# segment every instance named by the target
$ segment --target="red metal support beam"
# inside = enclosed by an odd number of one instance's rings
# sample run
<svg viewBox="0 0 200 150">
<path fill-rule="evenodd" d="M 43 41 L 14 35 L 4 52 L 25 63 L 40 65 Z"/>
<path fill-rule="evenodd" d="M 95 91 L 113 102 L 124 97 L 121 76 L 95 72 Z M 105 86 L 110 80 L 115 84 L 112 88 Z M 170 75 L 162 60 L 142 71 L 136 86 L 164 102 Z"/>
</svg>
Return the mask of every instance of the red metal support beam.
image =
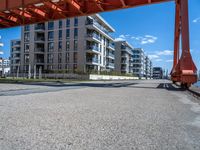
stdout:
<svg viewBox="0 0 200 150">
<path fill-rule="evenodd" d="M 174 60 L 174 65 L 175 65 L 171 75 L 172 77 L 172 81 L 175 82 L 180 82 L 184 87 L 188 87 L 192 84 L 197 82 L 197 69 L 192 59 L 190 51 L 189 32 L 189 21 L 188 16 L 189 18 L 188 11 L 188 0 L 177 0 L 176 3 L 176 17 L 178 17 L 180 14 L 180 19 L 177 18 L 176 25 L 175 44 L 175 50 L 174 55 L 175 53 Z M 177 60 L 178 55 L 179 43 L 180 33 L 181 35 L 182 51 L 181 59 Z"/>
</svg>

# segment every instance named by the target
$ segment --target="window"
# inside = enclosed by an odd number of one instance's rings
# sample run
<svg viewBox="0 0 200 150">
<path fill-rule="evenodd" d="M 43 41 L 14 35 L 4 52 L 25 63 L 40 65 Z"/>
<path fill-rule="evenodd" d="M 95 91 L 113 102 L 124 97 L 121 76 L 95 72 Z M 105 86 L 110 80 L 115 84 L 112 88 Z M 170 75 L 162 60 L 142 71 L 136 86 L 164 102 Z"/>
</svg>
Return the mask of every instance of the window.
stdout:
<svg viewBox="0 0 200 150">
<path fill-rule="evenodd" d="M 51 31 L 49 32 L 48 33 L 48 40 L 50 41 L 54 39 L 54 33 L 55 32 Z"/>
<path fill-rule="evenodd" d="M 78 60 L 77 56 L 77 52 L 75 52 L 74 55 L 74 63 L 77 63 L 77 58 Z"/>
<path fill-rule="evenodd" d="M 58 63 L 62 63 L 62 53 L 58 53 Z"/>
<path fill-rule="evenodd" d="M 61 51 L 62 49 L 62 41 L 59 41 L 58 46 L 58 50 Z"/>
<path fill-rule="evenodd" d="M 66 63 L 65 68 L 68 72 L 69 68 L 69 65 L 67 64 Z"/>
<path fill-rule="evenodd" d="M 70 37 L 70 30 L 68 28 L 66 31 L 66 38 L 69 39 Z"/>
<path fill-rule="evenodd" d="M 49 43 L 48 44 L 48 52 L 52 52 L 54 49 L 54 44 L 55 43 L 51 42 Z"/>
<path fill-rule="evenodd" d="M 48 54 L 47 57 L 47 62 L 49 63 L 53 63 L 53 54 Z"/>
<path fill-rule="evenodd" d="M 62 64 L 58 64 L 58 70 L 61 70 L 62 68 Z"/>
<path fill-rule="evenodd" d="M 70 42 L 68 41 L 66 41 L 66 50 L 69 51 L 70 49 Z"/>
<path fill-rule="evenodd" d="M 30 56 L 28 55 L 30 54 L 25 54 L 25 57 L 24 55 L 25 58 L 24 57 L 25 62 L 25 63 L 29 63 Z"/>
<path fill-rule="evenodd" d="M 77 64 L 74 64 L 73 67 L 73 68 L 76 73 L 77 69 Z"/>
<path fill-rule="evenodd" d="M 78 35 L 78 28 L 75 28 L 74 31 L 74 38 L 77 39 Z"/>
<path fill-rule="evenodd" d="M 24 31 L 30 31 L 30 26 L 29 25 L 25 25 L 24 27 Z"/>
<path fill-rule="evenodd" d="M 24 40 L 25 42 L 29 42 L 30 40 L 30 33 L 28 32 L 29 33 L 24 33 Z"/>
<path fill-rule="evenodd" d="M 62 30 L 59 30 L 59 40 L 62 40 Z"/>
<path fill-rule="evenodd" d="M 54 28 L 54 22 L 48 22 L 48 30 L 53 30 Z"/>
<path fill-rule="evenodd" d="M 74 51 L 77 51 L 78 49 L 78 41 L 76 40 L 74 40 Z"/>
<path fill-rule="evenodd" d="M 47 68 L 47 70 L 53 70 L 53 65 L 48 65 Z"/>
<path fill-rule="evenodd" d="M 69 53 L 66 53 L 66 63 L 70 62 L 69 61 Z"/>
<path fill-rule="evenodd" d="M 74 19 L 74 26 L 78 26 L 78 18 L 76 16 Z"/>
<path fill-rule="evenodd" d="M 70 19 L 67 19 L 66 22 L 66 27 L 70 27 Z"/>
<path fill-rule="evenodd" d="M 59 20 L 59 28 L 62 28 L 62 20 Z"/>
<path fill-rule="evenodd" d="M 30 49 L 30 45 L 28 44 L 24 44 L 24 48 L 25 54 L 27 51 L 28 53 Z"/>
</svg>

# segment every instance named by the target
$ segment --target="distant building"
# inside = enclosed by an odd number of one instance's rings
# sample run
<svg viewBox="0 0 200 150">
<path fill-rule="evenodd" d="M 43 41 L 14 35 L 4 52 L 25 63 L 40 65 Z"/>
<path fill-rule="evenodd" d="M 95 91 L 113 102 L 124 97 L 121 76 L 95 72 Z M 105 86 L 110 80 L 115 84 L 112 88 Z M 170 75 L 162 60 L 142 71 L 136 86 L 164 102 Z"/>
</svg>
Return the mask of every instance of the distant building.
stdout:
<svg viewBox="0 0 200 150">
<path fill-rule="evenodd" d="M 146 79 L 151 79 L 152 77 L 152 63 L 148 56 L 145 56 L 145 75 Z"/>
<path fill-rule="evenodd" d="M 133 73 L 136 77 L 137 76 L 141 78 L 142 77 L 146 77 L 145 66 L 145 59 L 144 50 L 141 48 L 134 48 L 133 51 Z"/>
<path fill-rule="evenodd" d="M 114 51 L 115 53 L 114 40 L 110 34 L 115 31 L 100 15 L 96 14 L 95 15 L 78 17 L 67 19 L 60 20 L 56 21 L 51 21 L 44 23 L 40 23 L 31 25 L 27 25 L 22 28 L 21 37 L 21 41 L 17 40 L 12 40 L 11 53 L 11 60 L 12 72 L 15 73 L 20 65 L 20 72 L 27 73 L 31 70 L 32 75 L 35 69 L 38 73 L 40 68 L 43 71 L 57 71 L 62 70 L 71 72 L 75 72 L 106 71 L 104 70 L 110 71 L 114 70 Z"/>
<path fill-rule="evenodd" d="M 162 79 L 163 77 L 163 69 L 160 67 L 154 67 L 153 70 L 153 79 Z"/>
<path fill-rule="evenodd" d="M 10 73 L 10 61 L 11 60 L 7 59 L 0 58 L 0 74 L 1 78 L 3 76 L 8 76 Z"/>
<path fill-rule="evenodd" d="M 133 51 L 132 53 L 133 48 L 128 42 L 124 41 L 116 41 L 115 44 L 115 71 L 123 74 L 132 74 L 133 72 L 132 66 L 133 58 Z"/>
</svg>

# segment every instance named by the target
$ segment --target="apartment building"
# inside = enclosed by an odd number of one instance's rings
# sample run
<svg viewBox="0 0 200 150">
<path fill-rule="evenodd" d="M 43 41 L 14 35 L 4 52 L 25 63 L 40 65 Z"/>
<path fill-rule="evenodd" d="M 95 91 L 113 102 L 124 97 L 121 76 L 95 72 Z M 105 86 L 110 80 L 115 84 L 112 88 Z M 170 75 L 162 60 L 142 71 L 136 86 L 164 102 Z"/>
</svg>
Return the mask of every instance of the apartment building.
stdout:
<svg viewBox="0 0 200 150">
<path fill-rule="evenodd" d="M 141 78 L 142 77 L 146 77 L 145 64 L 145 59 L 144 50 L 141 48 L 135 48 L 132 50 L 133 54 L 133 74 L 136 76 Z"/>
<path fill-rule="evenodd" d="M 11 43 L 11 49 L 10 54 L 11 52 L 10 59 L 11 65 L 10 63 L 11 74 L 13 74 L 17 72 L 17 70 L 21 69 L 19 68 L 21 64 L 20 60 L 21 58 L 21 41 L 19 40 L 12 40 Z"/>
<path fill-rule="evenodd" d="M 160 67 L 154 67 L 153 70 L 153 79 L 162 79 L 163 77 L 163 69 Z"/>
<path fill-rule="evenodd" d="M 132 74 L 133 72 L 132 66 L 133 56 L 133 51 L 132 53 L 133 47 L 126 41 L 115 41 L 115 71 L 123 74 Z"/>
<path fill-rule="evenodd" d="M 11 50 L 13 71 L 17 69 L 16 67 L 20 62 L 20 72 L 27 72 L 31 69 L 32 74 L 36 67 L 37 73 L 40 68 L 43 71 L 53 71 L 64 70 L 72 72 L 80 71 L 83 72 L 89 72 L 93 70 L 97 71 L 101 71 L 106 70 L 110 71 L 114 70 L 114 52 L 115 54 L 114 40 L 110 34 L 115 31 L 100 15 L 96 14 L 95 15 L 72 18 L 31 25 L 29 25 L 22 27 L 21 40 L 20 47 L 20 53 L 16 53 L 18 48 L 14 43 L 17 41 L 12 41 L 12 46 Z M 17 58 L 20 57 L 20 60 Z"/>
<path fill-rule="evenodd" d="M 145 56 L 145 75 L 146 79 L 151 79 L 152 77 L 152 62 L 148 56 Z"/>
</svg>

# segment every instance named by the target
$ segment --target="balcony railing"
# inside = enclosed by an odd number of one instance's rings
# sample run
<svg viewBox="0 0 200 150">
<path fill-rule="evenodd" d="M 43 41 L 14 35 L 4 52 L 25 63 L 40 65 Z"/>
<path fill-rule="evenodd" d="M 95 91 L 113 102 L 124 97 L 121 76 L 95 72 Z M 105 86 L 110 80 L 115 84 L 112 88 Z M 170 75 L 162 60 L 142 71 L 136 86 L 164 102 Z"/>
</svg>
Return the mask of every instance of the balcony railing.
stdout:
<svg viewBox="0 0 200 150">
<path fill-rule="evenodd" d="M 100 52 L 100 48 L 96 46 L 89 46 L 88 45 L 87 50 L 94 50 Z"/>
<path fill-rule="evenodd" d="M 107 56 L 114 58 L 115 57 L 114 54 L 110 53 L 107 53 Z"/>
<path fill-rule="evenodd" d="M 114 63 L 107 63 L 107 66 L 110 67 L 114 67 Z"/>
<path fill-rule="evenodd" d="M 88 37 L 94 38 L 100 41 L 101 40 L 99 35 L 98 35 L 94 33 L 92 34 L 87 34 L 87 38 Z"/>
<path fill-rule="evenodd" d="M 44 48 L 35 48 L 35 52 L 42 52 L 43 53 L 44 52 Z"/>
<path fill-rule="evenodd" d="M 114 44 L 110 43 L 108 45 L 109 48 L 115 49 L 115 48 Z"/>
<path fill-rule="evenodd" d="M 35 63 L 44 63 L 44 60 L 42 59 L 37 59 L 36 58 Z"/>
<path fill-rule="evenodd" d="M 87 59 L 87 62 L 90 63 L 99 63 L 100 62 L 99 59 L 95 58 L 91 58 Z"/>
<path fill-rule="evenodd" d="M 43 37 L 37 37 L 36 36 L 35 41 L 45 41 L 45 38 Z"/>
</svg>

